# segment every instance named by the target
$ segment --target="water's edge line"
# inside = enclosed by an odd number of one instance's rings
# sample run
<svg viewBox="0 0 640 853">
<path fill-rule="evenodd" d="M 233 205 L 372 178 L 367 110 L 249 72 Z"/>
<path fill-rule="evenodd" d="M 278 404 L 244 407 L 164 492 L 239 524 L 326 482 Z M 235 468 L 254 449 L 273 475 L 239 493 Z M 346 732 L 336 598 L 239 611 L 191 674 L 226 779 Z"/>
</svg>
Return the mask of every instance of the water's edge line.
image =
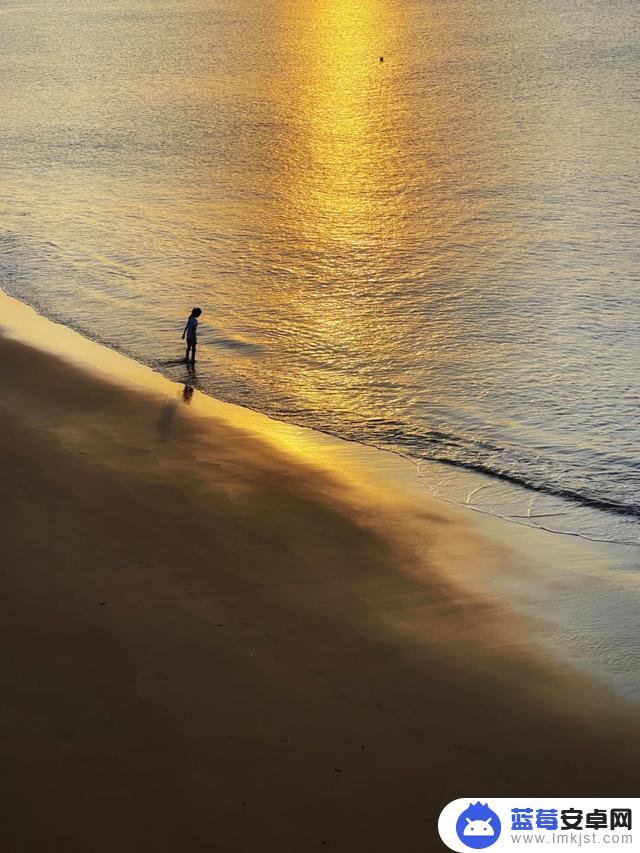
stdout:
<svg viewBox="0 0 640 853">
<path fill-rule="evenodd" d="M 362 447 L 390 454 L 412 465 L 419 485 L 436 501 L 441 502 L 461 510 L 467 510 L 489 518 L 498 519 L 507 523 L 534 530 L 555 537 L 569 537 L 597 544 L 626 547 L 636 549 L 640 547 L 636 542 L 592 537 L 579 532 L 553 530 L 542 525 L 493 512 L 449 498 L 441 494 L 436 494 L 427 481 L 420 473 L 420 464 L 446 468 L 456 467 L 462 470 L 472 471 L 490 482 L 505 480 L 498 475 L 470 468 L 466 469 L 443 460 L 433 459 L 418 460 L 400 450 L 341 435 L 322 428 L 280 418 L 261 410 L 233 400 L 226 400 L 198 387 L 199 392 L 212 399 L 264 417 L 273 422 L 292 426 Z M 7 291 L 0 282 L 0 293 L 34 310 L 40 317 L 48 322 L 67 328 L 89 341 L 114 352 L 148 369 L 172 384 L 179 385 L 174 380 L 164 374 L 153 365 L 142 361 L 130 352 L 114 343 L 48 314 L 42 306 Z M 512 483 L 513 488 L 536 494 L 544 493 L 528 485 Z M 568 497 L 557 496 L 571 506 L 572 502 Z"/>
</svg>

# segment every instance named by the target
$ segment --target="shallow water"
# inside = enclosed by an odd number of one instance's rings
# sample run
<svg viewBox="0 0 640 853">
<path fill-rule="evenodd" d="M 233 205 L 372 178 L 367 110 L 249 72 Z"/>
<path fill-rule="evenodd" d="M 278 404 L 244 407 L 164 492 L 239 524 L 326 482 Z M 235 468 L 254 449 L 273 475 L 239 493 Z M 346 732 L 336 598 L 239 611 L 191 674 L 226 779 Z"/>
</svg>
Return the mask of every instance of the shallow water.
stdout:
<svg viewBox="0 0 640 853">
<path fill-rule="evenodd" d="M 448 498 L 523 521 L 596 538 L 640 542 L 640 496 L 637 329 L 640 322 L 638 225 L 640 216 L 638 171 L 640 7 L 634 2 L 451 0 L 280 0 L 258 4 L 242 0 L 10 2 L 0 0 L 1 135 L 0 190 L 0 285 L 84 333 L 216 395 L 303 424 L 400 451 L 421 462 L 429 488 Z M 186 314 L 194 303 L 203 307 L 197 374 L 177 364 Z"/>
</svg>

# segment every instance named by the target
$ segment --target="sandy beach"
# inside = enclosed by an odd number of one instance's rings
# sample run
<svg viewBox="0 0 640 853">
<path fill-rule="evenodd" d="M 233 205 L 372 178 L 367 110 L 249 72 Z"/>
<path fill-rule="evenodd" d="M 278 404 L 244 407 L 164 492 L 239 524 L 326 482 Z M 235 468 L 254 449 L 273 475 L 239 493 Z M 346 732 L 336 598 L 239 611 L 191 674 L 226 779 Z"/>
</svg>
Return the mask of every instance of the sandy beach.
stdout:
<svg viewBox="0 0 640 853">
<path fill-rule="evenodd" d="M 313 851 L 426 851 L 443 849 L 436 832 L 437 815 L 449 800 L 468 794 L 633 794 L 640 754 L 635 707 L 531 642 L 529 618 L 508 608 L 501 597 L 480 592 L 491 574 L 509 569 L 510 549 L 461 513 L 428 498 L 411 485 L 412 467 L 397 458 L 282 424 L 183 388 L 2 296 L 0 351 L 2 583 L 2 850 L 7 851 Z"/>
</svg>

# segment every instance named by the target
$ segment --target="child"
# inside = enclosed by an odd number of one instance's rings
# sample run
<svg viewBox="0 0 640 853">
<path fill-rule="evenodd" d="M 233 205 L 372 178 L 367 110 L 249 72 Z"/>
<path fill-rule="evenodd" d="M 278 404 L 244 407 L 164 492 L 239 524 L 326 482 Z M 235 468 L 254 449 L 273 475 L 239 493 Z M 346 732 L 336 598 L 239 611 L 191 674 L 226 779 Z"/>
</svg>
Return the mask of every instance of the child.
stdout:
<svg viewBox="0 0 640 853">
<path fill-rule="evenodd" d="M 198 318 L 202 312 L 199 307 L 194 307 L 183 332 L 182 339 L 184 340 L 186 335 L 187 344 L 185 361 L 194 364 L 196 355 Z M 191 360 L 190 358 L 191 351 Z"/>
</svg>

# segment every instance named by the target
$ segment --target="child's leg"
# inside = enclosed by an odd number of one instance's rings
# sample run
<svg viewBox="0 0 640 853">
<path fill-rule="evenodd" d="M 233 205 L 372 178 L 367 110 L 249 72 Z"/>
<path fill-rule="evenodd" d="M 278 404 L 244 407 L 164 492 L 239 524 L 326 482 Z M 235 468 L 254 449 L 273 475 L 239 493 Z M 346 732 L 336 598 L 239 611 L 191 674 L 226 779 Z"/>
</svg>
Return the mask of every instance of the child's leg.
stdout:
<svg viewBox="0 0 640 853">
<path fill-rule="evenodd" d="M 190 344 L 188 342 L 186 348 L 185 361 L 189 362 L 187 361 L 189 361 L 190 348 Z"/>
<path fill-rule="evenodd" d="M 194 343 L 191 347 L 192 351 L 192 355 L 191 362 L 195 364 L 196 358 L 196 346 L 198 346 Z"/>
</svg>

